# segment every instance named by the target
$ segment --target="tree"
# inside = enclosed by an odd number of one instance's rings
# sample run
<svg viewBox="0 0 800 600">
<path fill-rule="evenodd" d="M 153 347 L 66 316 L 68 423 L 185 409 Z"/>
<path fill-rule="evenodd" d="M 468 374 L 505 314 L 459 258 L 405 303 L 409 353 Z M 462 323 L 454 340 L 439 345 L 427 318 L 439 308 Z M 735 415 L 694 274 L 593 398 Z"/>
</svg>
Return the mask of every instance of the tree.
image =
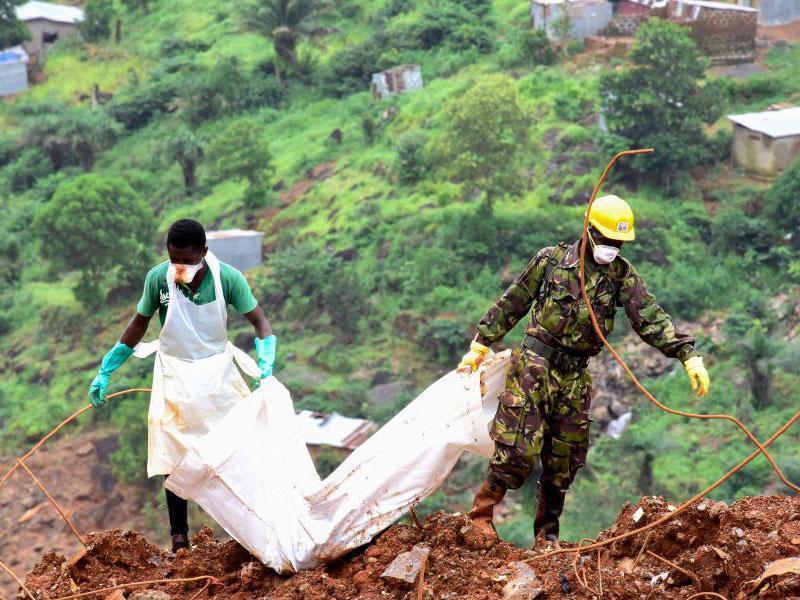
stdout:
<svg viewBox="0 0 800 600">
<path fill-rule="evenodd" d="M 755 287 L 750 290 L 736 303 L 734 312 L 726 319 L 723 328 L 730 349 L 744 369 L 749 387 L 758 407 L 762 408 L 770 404 L 773 394 L 772 382 L 776 356 L 785 344 L 776 334 L 776 317 L 765 304 L 761 293 Z"/>
<path fill-rule="evenodd" d="M 87 0 L 84 9 L 84 19 L 79 25 L 79 29 L 83 38 L 89 42 L 98 42 L 109 38 L 111 34 L 111 22 L 115 15 L 114 7 L 112 0 Z"/>
<path fill-rule="evenodd" d="M 31 39 L 31 34 L 27 27 L 16 17 L 16 7 L 24 2 L 24 0 L 0 0 L 0 48 L 6 48 L 18 45 L 27 40 Z"/>
<path fill-rule="evenodd" d="M 704 126 L 715 121 L 722 112 L 722 85 L 715 82 L 701 85 L 708 60 L 701 57 L 697 46 L 684 27 L 658 18 L 647 20 L 637 33 L 635 43 L 629 55 L 630 63 L 627 68 L 604 75 L 601 80 L 601 91 L 603 111 L 611 133 L 620 137 L 619 145 L 633 148 L 654 147 L 655 154 L 636 158 L 628 163 L 636 173 L 647 174 L 660 179 L 669 185 L 678 171 L 702 162 L 710 156 Z"/>
<path fill-rule="evenodd" d="M 471 197 L 482 195 L 489 209 L 494 198 L 505 193 L 514 193 L 522 188 L 522 148 L 529 142 L 528 119 L 520 105 L 517 91 L 513 81 L 505 76 L 496 75 L 483 78 L 466 92 L 453 99 L 444 109 L 446 132 L 436 145 L 435 149 L 440 167 L 456 181 L 464 183 Z"/>
<path fill-rule="evenodd" d="M 58 170 L 70 164 L 80 164 L 84 171 L 90 171 L 93 167 L 97 154 L 115 144 L 122 130 L 122 126 L 103 110 L 93 109 L 71 109 L 65 105 L 57 103 L 45 103 L 26 108 L 24 124 L 24 140 L 27 147 L 39 148 L 47 154 L 50 159 L 54 169 Z"/>
<path fill-rule="evenodd" d="M 60 271 L 80 271 L 80 277 L 74 291 L 77 299 L 89 307 L 98 308 L 104 301 L 103 289 L 111 278 L 129 281 L 141 274 L 142 267 L 151 261 L 151 244 L 155 231 L 155 220 L 152 211 L 122 178 L 93 174 L 84 174 L 60 184 L 50 202 L 44 206 L 34 220 L 34 230 L 39 241 L 41 255 Z"/>
<path fill-rule="evenodd" d="M 310 19 L 319 8 L 319 0 L 251 0 L 245 4 L 243 16 L 247 27 L 271 39 L 276 55 L 291 67 L 296 67 L 298 63 L 296 48 L 299 38 L 306 30 Z M 276 77 L 282 82 L 280 69 L 276 60 L 274 69 Z"/>
<path fill-rule="evenodd" d="M 62 123 L 62 134 L 66 145 L 77 158 L 83 170 L 87 172 L 92 170 L 98 153 L 114 145 L 122 132 L 123 127 L 103 110 L 91 109 L 82 109 L 69 113 Z"/>
<path fill-rule="evenodd" d="M 197 187 L 196 170 L 197 164 L 203 155 L 203 147 L 199 140 L 187 126 L 181 125 L 172 131 L 162 145 L 162 154 L 167 159 L 177 161 L 182 170 L 185 190 L 188 194 L 194 193 Z"/>
</svg>

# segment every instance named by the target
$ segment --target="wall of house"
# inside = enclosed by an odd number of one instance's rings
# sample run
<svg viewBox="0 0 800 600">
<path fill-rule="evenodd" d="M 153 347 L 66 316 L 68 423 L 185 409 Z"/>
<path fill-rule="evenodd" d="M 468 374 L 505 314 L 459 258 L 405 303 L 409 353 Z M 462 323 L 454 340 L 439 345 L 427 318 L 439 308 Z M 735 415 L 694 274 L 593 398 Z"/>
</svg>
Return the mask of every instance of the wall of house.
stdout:
<svg viewBox="0 0 800 600">
<path fill-rule="evenodd" d="M 641 25 L 650 17 L 662 17 L 681 24 L 689 28 L 692 36 L 705 55 L 709 57 L 714 64 L 731 64 L 754 61 L 755 55 L 755 42 L 758 15 L 756 11 L 731 5 L 714 6 L 694 4 L 689 1 L 670 0 L 665 7 L 650 8 L 646 13 L 632 7 L 641 6 L 631 2 L 624 3 L 628 8 L 618 11 L 612 20 L 600 33 L 607 36 L 633 36 Z"/>
<path fill-rule="evenodd" d="M 531 6 L 532 23 L 534 28 L 544 29 L 550 39 L 557 39 L 554 25 L 564 13 L 564 6 L 568 10 L 571 22 L 570 36 L 574 39 L 581 39 L 598 34 L 611 20 L 613 15 L 613 4 L 605 0 L 584 0 L 574 1 L 568 0 L 562 3 L 554 4 L 545 4 L 539 3 L 534 0 Z"/>
<path fill-rule="evenodd" d="M 59 39 L 72 36 L 79 34 L 77 28 L 74 24 L 61 23 L 50 21 L 43 19 L 37 19 L 25 22 L 31 33 L 31 40 L 24 42 L 23 47 L 29 55 L 36 54 L 53 44 L 43 42 L 45 37 L 56 33 Z"/>
<path fill-rule="evenodd" d="M 759 24 L 769 26 L 788 24 L 800 20 L 800 1 L 796 0 L 758 0 L 759 16 Z"/>
<path fill-rule="evenodd" d="M 800 135 L 777 138 L 773 138 L 740 125 L 735 124 L 732 151 L 734 162 L 747 172 L 764 177 L 774 177 L 787 167 L 800 152 Z"/>
<path fill-rule="evenodd" d="M 0 63 L 0 96 L 5 96 L 21 92 L 28 88 L 27 65 L 25 61 L 11 61 Z"/>
<path fill-rule="evenodd" d="M 756 10 L 733 6 L 723 6 L 715 7 L 696 5 L 686 2 L 681 3 L 677 0 L 668 0 L 668 18 L 690 28 L 694 39 L 703 52 L 716 64 L 732 64 L 746 62 L 752 62 L 755 58 L 755 42 L 758 14 Z"/>
<path fill-rule="evenodd" d="M 262 262 L 262 235 L 227 235 L 220 237 L 215 237 L 215 232 L 209 232 L 207 243 L 210 250 L 216 255 L 218 259 L 230 265 L 239 270 L 244 271 L 259 266 Z"/>
</svg>

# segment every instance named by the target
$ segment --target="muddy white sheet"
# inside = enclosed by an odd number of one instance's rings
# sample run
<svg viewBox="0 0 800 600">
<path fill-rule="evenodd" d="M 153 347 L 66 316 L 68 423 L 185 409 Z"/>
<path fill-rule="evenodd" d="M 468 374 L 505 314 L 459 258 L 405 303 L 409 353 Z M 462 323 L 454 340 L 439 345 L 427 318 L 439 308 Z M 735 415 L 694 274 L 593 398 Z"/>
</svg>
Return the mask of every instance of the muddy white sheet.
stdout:
<svg viewBox="0 0 800 600">
<path fill-rule="evenodd" d="M 194 500 L 234 538 L 268 566 L 282 573 L 311 568 L 370 541 L 373 537 L 438 488 L 465 450 L 489 457 L 494 449 L 487 430 L 504 384 L 509 355 L 502 352 L 478 372 L 470 375 L 452 372 L 435 382 L 356 450 L 324 481 L 318 477 L 299 429 L 289 391 L 274 377 L 265 380 L 261 387 L 237 405 L 223 421 L 191 447 L 167 481 L 167 487 L 180 496 Z"/>
</svg>

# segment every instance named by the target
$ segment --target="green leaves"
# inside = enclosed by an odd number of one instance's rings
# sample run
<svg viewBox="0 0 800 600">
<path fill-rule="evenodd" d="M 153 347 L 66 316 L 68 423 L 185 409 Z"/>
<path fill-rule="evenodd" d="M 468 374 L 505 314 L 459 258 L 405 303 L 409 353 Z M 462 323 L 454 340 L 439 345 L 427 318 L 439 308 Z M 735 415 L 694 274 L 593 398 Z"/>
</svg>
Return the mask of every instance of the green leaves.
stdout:
<svg viewBox="0 0 800 600">
<path fill-rule="evenodd" d="M 88 307 L 100 307 L 105 301 L 103 291 L 112 279 L 127 281 L 140 276 L 141 265 L 151 261 L 150 243 L 155 232 L 155 220 L 151 210 L 136 194 L 131 187 L 120 178 L 95 174 L 86 174 L 64 182 L 58 186 L 52 199 L 35 217 L 33 229 L 39 241 L 40 254 L 58 269 L 66 271 L 78 270 L 81 274 L 79 282 L 74 290 L 77 298 Z"/>
</svg>

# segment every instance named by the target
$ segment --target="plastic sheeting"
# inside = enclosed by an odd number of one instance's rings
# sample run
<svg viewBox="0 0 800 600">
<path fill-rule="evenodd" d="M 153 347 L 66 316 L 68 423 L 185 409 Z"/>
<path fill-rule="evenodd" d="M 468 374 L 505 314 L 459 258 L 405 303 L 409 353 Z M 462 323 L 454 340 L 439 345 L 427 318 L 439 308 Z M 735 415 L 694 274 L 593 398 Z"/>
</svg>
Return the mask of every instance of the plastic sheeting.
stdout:
<svg viewBox="0 0 800 600">
<path fill-rule="evenodd" d="M 261 387 L 240 403 L 211 431 L 192 446 L 167 481 L 167 487 L 180 496 L 193 499 L 235 539 L 268 566 L 281 573 L 311 568 L 364 544 L 437 489 L 466 450 L 489 458 L 495 447 L 488 433 L 488 425 L 496 410 L 498 398 L 503 389 L 509 353 L 499 354 L 475 374 L 450 373 L 435 382 L 355 451 L 326 480 L 320 481 L 300 432 L 289 392 L 275 377 L 263 381 Z"/>
</svg>

